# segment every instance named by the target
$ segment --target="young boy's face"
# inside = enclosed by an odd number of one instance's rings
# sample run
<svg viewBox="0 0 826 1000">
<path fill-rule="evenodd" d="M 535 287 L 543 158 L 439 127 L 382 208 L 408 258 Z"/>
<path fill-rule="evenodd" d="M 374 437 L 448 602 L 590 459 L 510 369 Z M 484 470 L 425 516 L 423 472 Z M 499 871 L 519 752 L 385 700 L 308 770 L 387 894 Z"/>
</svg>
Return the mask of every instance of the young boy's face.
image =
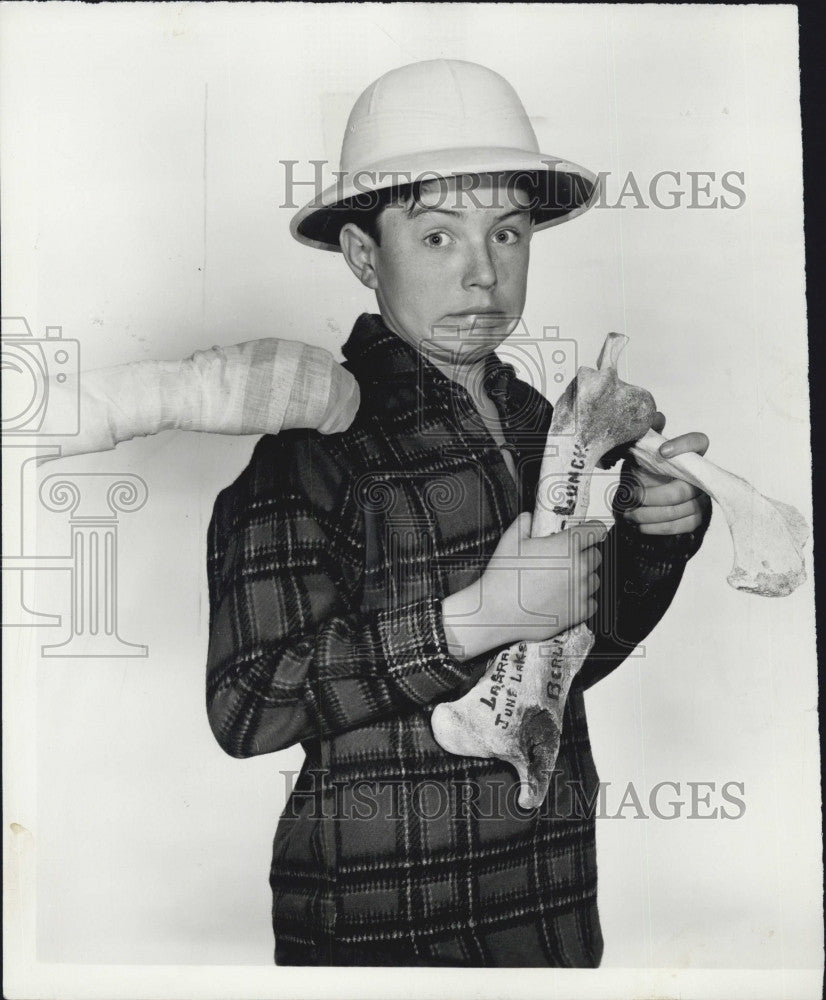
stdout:
<svg viewBox="0 0 826 1000">
<path fill-rule="evenodd" d="M 468 180 L 452 178 L 425 182 L 412 208 L 390 204 L 379 217 L 380 245 L 368 236 L 369 280 L 361 273 L 362 280 L 374 289 L 384 322 L 403 339 L 436 360 L 471 362 L 495 349 L 515 328 L 525 304 L 531 233 L 530 195 L 524 190 L 490 177 L 475 177 L 472 192 Z"/>
</svg>

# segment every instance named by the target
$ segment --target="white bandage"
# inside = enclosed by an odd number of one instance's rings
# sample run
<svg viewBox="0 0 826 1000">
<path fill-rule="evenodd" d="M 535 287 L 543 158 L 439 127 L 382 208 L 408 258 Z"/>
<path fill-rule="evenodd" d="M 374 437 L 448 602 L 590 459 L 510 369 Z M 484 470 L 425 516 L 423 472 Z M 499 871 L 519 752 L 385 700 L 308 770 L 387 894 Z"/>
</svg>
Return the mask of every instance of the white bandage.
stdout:
<svg viewBox="0 0 826 1000">
<path fill-rule="evenodd" d="M 173 428 L 234 435 L 273 434 L 292 428 L 314 428 L 325 434 L 345 430 L 352 421 L 360 403 L 357 382 L 324 349 L 294 341 L 269 338 L 196 352 L 182 361 L 141 361 L 80 373 L 60 383 L 50 377 L 48 403 L 51 427 L 72 426 L 79 405 L 79 434 L 61 438 L 61 457 L 110 450 L 123 441 Z"/>
</svg>

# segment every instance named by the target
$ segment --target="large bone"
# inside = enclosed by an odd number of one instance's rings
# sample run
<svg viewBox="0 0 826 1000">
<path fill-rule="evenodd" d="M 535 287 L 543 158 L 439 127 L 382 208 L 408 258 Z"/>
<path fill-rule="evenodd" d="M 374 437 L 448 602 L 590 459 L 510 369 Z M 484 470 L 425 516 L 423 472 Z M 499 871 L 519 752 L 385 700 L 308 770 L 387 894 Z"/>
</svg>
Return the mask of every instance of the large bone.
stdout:
<svg viewBox="0 0 826 1000">
<path fill-rule="evenodd" d="M 630 447 L 630 452 L 640 466 L 655 473 L 681 479 L 698 487 L 712 497 L 722 509 L 732 536 L 734 551 L 734 565 L 727 579 L 729 584 L 737 589 L 765 596 L 787 596 L 805 579 L 802 548 L 808 535 L 808 526 L 802 515 L 794 507 L 761 495 L 746 481 L 724 470 L 697 453 L 686 453 L 667 460 L 658 455 L 658 449 L 665 439 L 655 431 L 649 430 L 643 438 Z"/>
<path fill-rule="evenodd" d="M 461 700 L 436 706 L 431 718 L 434 737 L 444 750 L 455 754 L 506 760 L 516 769 L 521 783 L 518 805 L 528 810 L 539 805 L 545 798 L 559 749 L 566 700 L 573 679 L 593 645 L 594 636 L 583 623 L 542 643 L 520 642 L 493 657 L 481 679 Z M 641 437 L 650 426 L 656 408 L 650 393 L 622 382 L 617 376 L 616 361 L 628 338 L 612 332 L 606 340 L 595 370 L 581 367 L 555 407 L 542 466 L 536 507 L 532 522 L 532 537 L 543 537 L 563 530 L 569 522 L 582 520 L 587 513 L 591 475 L 603 456 L 618 446 Z"/>
<path fill-rule="evenodd" d="M 39 461 L 110 450 L 123 441 L 172 429 L 235 435 L 274 434 L 292 428 L 314 428 L 325 434 L 343 432 L 351 424 L 359 405 L 359 390 L 355 378 L 323 348 L 280 338 L 263 338 L 226 347 L 215 346 L 178 361 L 139 360 L 106 368 L 49 376 L 47 394 L 49 437 L 59 437 L 61 454 L 43 456 Z M 77 433 L 61 431 L 75 425 Z"/>
<path fill-rule="evenodd" d="M 734 543 L 734 566 L 727 580 L 734 588 L 766 596 L 784 596 L 794 590 L 805 578 L 802 548 L 809 532 L 805 518 L 793 507 L 761 495 L 745 481 L 693 452 L 664 460 L 657 451 L 665 439 L 649 428 L 654 403 L 647 394 L 616 380 L 615 363 L 628 338 L 609 333 L 598 362 L 598 373 L 583 368 L 558 402 L 551 425 L 532 527 L 533 536 L 549 535 L 564 528 L 568 520 L 584 518 L 587 511 L 590 473 L 609 448 L 604 446 L 613 435 L 618 444 L 639 438 L 628 450 L 640 466 L 652 472 L 689 482 L 708 493 L 723 509 Z M 499 758 L 513 764 L 521 782 L 519 804 L 524 808 L 535 808 L 544 800 L 559 750 L 565 705 L 572 680 L 593 645 L 593 634 L 582 624 L 541 644 L 521 642 L 493 657 L 483 677 L 461 700 L 438 705 L 431 716 L 435 739 L 448 752 L 470 756 Z M 568 470 L 561 504 L 549 504 L 545 500 L 558 492 L 557 473 Z M 604 384 L 598 378 L 608 372 Z M 616 382 L 615 392 L 606 391 Z M 650 400 L 650 409 L 641 404 Z"/>
</svg>

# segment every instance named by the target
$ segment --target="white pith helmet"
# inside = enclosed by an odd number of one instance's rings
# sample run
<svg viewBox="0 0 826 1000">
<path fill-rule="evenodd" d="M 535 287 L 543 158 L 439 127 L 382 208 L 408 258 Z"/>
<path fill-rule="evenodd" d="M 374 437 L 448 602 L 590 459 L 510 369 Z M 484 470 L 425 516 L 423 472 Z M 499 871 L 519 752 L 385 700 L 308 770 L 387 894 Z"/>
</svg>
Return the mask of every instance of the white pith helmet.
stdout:
<svg viewBox="0 0 826 1000">
<path fill-rule="evenodd" d="M 340 251 L 339 230 L 347 220 L 357 221 L 358 205 L 370 200 L 371 192 L 437 177 L 499 173 L 528 180 L 534 195 L 534 229 L 543 229 L 567 221 L 587 210 L 598 195 L 598 179 L 590 170 L 539 151 L 537 138 L 517 93 L 503 77 L 482 65 L 458 60 L 439 59 L 411 64 L 391 71 L 374 81 L 358 98 L 350 114 L 342 146 L 338 180 L 297 212 L 291 220 L 290 231 L 299 242 L 321 249 Z"/>
</svg>

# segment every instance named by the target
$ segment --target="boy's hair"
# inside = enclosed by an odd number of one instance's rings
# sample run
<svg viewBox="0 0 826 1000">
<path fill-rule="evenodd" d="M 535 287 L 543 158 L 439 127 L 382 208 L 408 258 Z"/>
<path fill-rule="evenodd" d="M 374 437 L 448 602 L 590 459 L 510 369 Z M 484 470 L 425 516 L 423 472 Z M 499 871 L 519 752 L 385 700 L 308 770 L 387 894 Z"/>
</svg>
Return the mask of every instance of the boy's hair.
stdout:
<svg viewBox="0 0 826 1000">
<path fill-rule="evenodd" d="M 406 184 L 393 186 L 375 191 L 369 191 L 354 197 L 343 203 L 345 211 L 341 219 L 341 226 L 350 221 L 358 226 L 374 240 L 377 245 L 381 245 L 379 225 L 379 219 L 386 208 L 391 205 L 399 205 L 409 218 L 419 201 L 422 184 L 428 181 L 424 180 Z M 535 191 L 531 186 L 527 178 L 518 177 L 513 188 L 520 188 L 531 195 L 530 218 L 533 223 L 536 217 L 536 202 Z"/>
<path fill-rule="evenodd" d="M 350 200 L 349 205 L 353 211 L 348 221 L 352 221 L 371 237 L 380 246 L 379 218 L 389 205 L 399 205 L 409 217 L 418 201 L 422 184 L 418 181 L 410 184 L 399 185 L 364 193 Z"/>
</svg>

